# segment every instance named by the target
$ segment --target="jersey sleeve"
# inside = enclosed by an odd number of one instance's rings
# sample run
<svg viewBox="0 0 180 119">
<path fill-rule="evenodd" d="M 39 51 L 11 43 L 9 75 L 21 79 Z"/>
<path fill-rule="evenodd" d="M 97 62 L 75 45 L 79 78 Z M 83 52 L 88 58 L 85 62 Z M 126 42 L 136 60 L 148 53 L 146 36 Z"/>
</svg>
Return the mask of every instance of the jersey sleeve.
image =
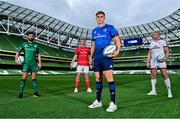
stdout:
<svg viewBox="0 0 180 119">
<path fill-rule="evenodd" d="M 80 49 L 76 48 L 75 53 L 77 55 L 79 55 L 79 50 Z"/>
<path fill-rule="evenodd" d="M 17 52 L 20 52 L 18 53 L 22 52 L 24 47 L 23 48 L 24 44 L 24 43 L 19 46 L 21 47 L 18 47 Z"/>
<path fill-rule="evenodd" d="M 149 46 L 150 51 L 152 48 L 152 41 Z"/>
<path fill-rule="evenodd" d="M 93 30 L 92 33 L 92 41 L 95 41 L 94 35 L 95 33 L 94 34 L 95 30 Z"/>
<path fill-rule="evenodd" d="M 163 41 L 162 45 L 163 43 L 163 47 L 168 47 L 167 42 L 165 41 Z"/>
<path fill-rule="evenodd" d="M 91 53 L 91 51 L 89 47 L 88 49 L 88 55 L 92 54 Z"/>
<path fill-rule="evenodd" d="M 37 53 L 36 51 L 37 54 L 41 54 L 39 46 L 37 44 Z"/>
<path fill-rule="evenodd" d="M 120 35 L 118 33 L 117 31 L 114 27 L 114 26 L 111 25 L 109 28 L 109 31 L 112 39 L 113 38 Z"/>
</svg>

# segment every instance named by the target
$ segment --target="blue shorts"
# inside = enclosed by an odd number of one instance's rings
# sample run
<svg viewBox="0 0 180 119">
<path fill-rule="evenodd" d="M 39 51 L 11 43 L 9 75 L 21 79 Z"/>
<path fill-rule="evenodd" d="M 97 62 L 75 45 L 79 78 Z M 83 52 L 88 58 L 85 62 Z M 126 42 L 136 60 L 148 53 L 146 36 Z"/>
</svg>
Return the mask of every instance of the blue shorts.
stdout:
<svg viewBox="0 0 180 119">
<path fill-rule="evenodd" d="M 113 70 L 113 62 L 112 58 L 104 57 L 103 58 L 99 58 L 95 59 L 94 60 L 93 68 L 94 72 L 100 72 L 108 70 Z"/>
</svg>

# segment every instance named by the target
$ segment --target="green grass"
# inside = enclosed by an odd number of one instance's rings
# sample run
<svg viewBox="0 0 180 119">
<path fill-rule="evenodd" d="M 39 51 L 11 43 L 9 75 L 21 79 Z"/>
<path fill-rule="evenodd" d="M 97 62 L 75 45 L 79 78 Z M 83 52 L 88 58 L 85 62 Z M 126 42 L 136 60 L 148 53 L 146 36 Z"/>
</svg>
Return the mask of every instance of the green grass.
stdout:
<svg viewBox="0 0 180 119">
<path fill-rule="evenodd" d="M 174 95 L 174 99 L 168 99 L 166 95 L 166 90 L 162 78 L 158 75 L 158 81 L 157 88 L 158 96 L 152 97 L 145 94 L 150 90 L 150 86 L 149 75 L 115 75 L 115 79 L 117 84 L 117 98 L 118 110 L 113 113 L 108 113 L 105 111 L 108 105 L 110 99 L 109 95 L 108 86 L 104 79 L 103 95 L 102 99 L 103 107 L 96 109 L 88 109 L 88 105 L 92 103 L 95 98 L 95 84 L 94 77 L 91 75 L 92 82 L 91 82 L 93 93 L 86 93 L 85 89 L 85 85 L 84 78 L 82 78 L 80 86 L 80 92 L 76 94 L 73 93 L 74 85 L 74 81 L 75 75 L 56 75 L 52 76 L 38 76 L 38 83 L 41 97 L 37 98 L 33 98 L 32 96 L 31 81 L 29 80 L 27 81 L 23 100 L 17 99 L 18 89 L 19 82 L 20 76 L 0 76 L 0 117 L 7 117 L 11 118 L 18 117 L 30 118 L 37 117 L 47 117 L 45 118 L 56 117 L 58 118 L 63 117 L 70 118 L 72 117 L 79 118 L 83 117 L 96 118 L 130 117 L 139 118 L 150 118 L 157 117 L 166 118 L 164 117 L 172 118 L 176 118 L 180 117 L 180 92 L 179 94 L 180 86 L 180 75 L 169 75 L 172 83 L 172 91 Z"/>
</svg>

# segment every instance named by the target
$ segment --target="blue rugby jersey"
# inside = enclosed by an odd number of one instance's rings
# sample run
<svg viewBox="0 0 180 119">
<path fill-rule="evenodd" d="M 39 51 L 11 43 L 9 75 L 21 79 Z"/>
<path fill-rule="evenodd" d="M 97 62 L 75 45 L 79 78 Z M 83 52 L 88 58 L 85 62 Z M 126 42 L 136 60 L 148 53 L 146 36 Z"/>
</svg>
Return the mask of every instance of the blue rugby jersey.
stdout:
<svg viewBox="0 0 180 119">
<path fill-rule="evenodd" d="M 118 32 L 117 31 L 114 27 L 114 26 L 106 24 L 105 25 L 101 27 L 95 27 L 97 28 L 93 29 L 92 34 L 92 40 L 95 41 L 95 49 L 94 56 L 95 60 L 97 58 L 102 58 L 106 56 L 103 55 L 103 51 L 106 46 L 110 45 L 111 39 L 114 37 L 118 36 Z"/>
</svg>

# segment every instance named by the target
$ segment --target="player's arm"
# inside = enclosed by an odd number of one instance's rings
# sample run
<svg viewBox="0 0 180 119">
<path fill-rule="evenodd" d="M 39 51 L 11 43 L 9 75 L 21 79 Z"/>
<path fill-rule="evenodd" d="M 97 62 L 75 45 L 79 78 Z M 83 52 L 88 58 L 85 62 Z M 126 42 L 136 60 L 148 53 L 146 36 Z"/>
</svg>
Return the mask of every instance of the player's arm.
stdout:
<svg viewBox="0 0 180 119">
<path fill-rule="evenodd" d="M 151 50 L 149 49 L 147 57 L 147 68 L 150 68 L 150 64 L 151 56 Z"/>
<path fill-rule="evenodd" d="M 74 62 L 75 62 L 77 58 L 77 54 L 76 53 L 72 59 L 70 66 L 71 67 Z"/>
<path fill-rule="evenodd" d="M 112 55 L 113 58 L 118 56 L 120 52 L 121 46 L 121 40 L 119 36 L 115 36 L 113 39 L 115 43 L 116 47 L 116 50 Z"/>
<path fill-rule="evenodd" d="M 89 59 L 89 64 L 92 65 L 93 61 L 94 52 L 95 48 L 95 41 L 91 41 L 91 51 Z"/>
<path fill-rule="evenodd" d="M 36 53 L 37 53 L 38 65 L 39 70 L 42 66 L 41 57 L 39 46 L 38 47 Z"/>
<path fill-rule="evenodd" d="M 41 54 L 38 54 L 38 64 L 39 70 L 42 66 L 41 57 Z"/>
<path fill-rule="evenodd" d="M 15 60 L 16 64 L 20 64 L 18 62 L 18 58 L 20 54 L 18 51 L 15 56 Z"/>
<path fill-rule="evenodd" d="M 163 60 L 164 61 L 166 61 L 169 56 L 169 47 L 164 47 L 165 55 L 165 56 Z"/>
<path fill-rule="evenodd" d="M 15 56 L 15 61 L 18 65 L 19 64 L 18 60 L 18 56 L 19 58 L 21 51 L 22 53 L 23 47 L 23 43 L 18 49 Z"/>
</svg>

